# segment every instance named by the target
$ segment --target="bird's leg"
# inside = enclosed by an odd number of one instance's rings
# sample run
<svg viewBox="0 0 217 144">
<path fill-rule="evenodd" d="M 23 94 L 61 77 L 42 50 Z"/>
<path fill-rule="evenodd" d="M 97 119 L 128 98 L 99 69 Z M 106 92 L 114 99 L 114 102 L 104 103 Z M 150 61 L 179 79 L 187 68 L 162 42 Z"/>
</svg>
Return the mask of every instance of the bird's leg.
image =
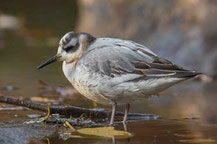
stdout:
<svg viewBox="0 0 217 144">
<path fill-rule="evenodd" d="M 125 109 L 123 121 L 123 123 L 126 123 L 127 122 L 128 114 L 130 108 L 130 104 L 128 103 L 127 102 Z"/>
<path fill-rule="evenodd" d="M 114 119 L 117 105 L 117 104 L 113 99 L 112 104 L 112 112 L 111 116 L 110 123 L 109 125 L 113 125 L 114 123 Z"/>
</svg>

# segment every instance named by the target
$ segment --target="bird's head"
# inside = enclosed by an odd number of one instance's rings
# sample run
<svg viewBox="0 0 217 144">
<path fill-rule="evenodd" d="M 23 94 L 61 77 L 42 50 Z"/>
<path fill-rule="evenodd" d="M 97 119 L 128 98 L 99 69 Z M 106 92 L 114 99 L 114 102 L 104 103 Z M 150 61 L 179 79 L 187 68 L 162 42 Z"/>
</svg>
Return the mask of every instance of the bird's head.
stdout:
<svg viewBox="0 0 217 144">
<path fill-rule="evenodd" d="M 76 61 L 82 56 L 83 52 L 87 50 L 87 48 L 96 38 L 91 35 L 87 33 L 82 33 L 68 32 L 62 37 L 59 43 L 59 45 L 58 50 L 56 55 L 52 57 L 47 61 L 39 66 L 38 69 L 43 68 L 43 67 L 56 61 L 64 61 L 67 63 L 71 63 Z"/>
</svg>

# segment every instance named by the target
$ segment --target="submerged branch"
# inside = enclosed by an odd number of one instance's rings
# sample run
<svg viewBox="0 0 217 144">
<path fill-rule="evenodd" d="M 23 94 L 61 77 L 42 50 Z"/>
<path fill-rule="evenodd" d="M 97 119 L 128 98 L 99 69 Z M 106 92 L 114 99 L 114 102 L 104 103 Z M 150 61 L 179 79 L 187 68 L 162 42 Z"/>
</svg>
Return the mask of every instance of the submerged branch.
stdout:
<svg viewBox="0 0 217 144">
<path fill-rule="evenodd" d="M 111 112 L 109 111 L 100 110 L 94 109 L 83 108 L 75 106 L 71 106 L 67 105 L 68 106 L 54 105 L 50 105 L 50 113 L 53 114 L 67 115 L 68 117 L 69 115 L 76 116 L 80 116 L 80 115 L 85 113 L 88 116 L 92 116 L 95 118 L 105 118 L 109 116 Z M 13 104 L 13 105 L 26 107 L 34 110 L 38 110 L 40 111 L 47 112 L 47 105 L 42 103 L 35 102 L 30 100 L 20 99 L 12 97 L 0 96 L 0 102 L 9 104 Z M 129 116 L 136 117 L 142 117 L 153 116 L 150 114 L 145 114 L 133 113 L 129 113 Z M 116 112 L 116 115 L 118 116 L 122 116 L 125 114 L 122 112 Z"/>
<path fill-rule="evenodd" d="M 107 117 L 110 113 L 109 111 L 104 111 L 100 110 L 90 109 L 73 106 L 68 106 L 70 105 L 65 106 L 55 105 L 50 105 L 50 110 L 52 114 L 57 114 L 57 113 L 61 115 L 68 115 L 79 116 L 84 113 L 88 116 L 91 116 L 89 115 L 96 117 L 103 118 Z M 0 102 L 1 102 L 9 104 L 13 104 L 14 105 L 26 107 L 34 110 L 38 110 L 40 111 L 47 112 L 47 105 L 42 103 L 35 102 L 30 100 L 20 99 L 12 97 L 0 96 Z"/>
</svg>

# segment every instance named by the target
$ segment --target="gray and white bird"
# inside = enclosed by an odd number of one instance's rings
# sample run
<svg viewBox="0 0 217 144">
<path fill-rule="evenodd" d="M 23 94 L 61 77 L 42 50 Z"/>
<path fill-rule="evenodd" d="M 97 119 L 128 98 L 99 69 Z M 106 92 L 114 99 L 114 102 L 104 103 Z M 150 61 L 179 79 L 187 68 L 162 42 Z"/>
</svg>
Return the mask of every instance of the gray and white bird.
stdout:
<svg viewBox="0 0 217 144">
<path fill-rule="evenodd" d="M 63 71 L 66 77 L 76 90 L 89 99 L 98 103 L 108 105 L 112 105 L 112 113 L 110 122 L 111 126 L 114 122 L 114 118 L 117 104 L 126 104 L 125 112 L 123 122 L 126 122 L 130 104 L 132 102 L 139 99 L 146 98 L 151 95 L 157 94 L 175 84 L 193 77 L 201 73 L 184 69 L 176 65 L 165 59 L 159 57 L 153 52 L 146 47 L 133 41 L 114 38 L 97 38 L 87 33 L 82 33 L 68 32 L 60 40 L 57 54 L 47 61 L 39 66 L 38 69 L 39 69 L 55 61 L 63 61 Z"/>
</svg>

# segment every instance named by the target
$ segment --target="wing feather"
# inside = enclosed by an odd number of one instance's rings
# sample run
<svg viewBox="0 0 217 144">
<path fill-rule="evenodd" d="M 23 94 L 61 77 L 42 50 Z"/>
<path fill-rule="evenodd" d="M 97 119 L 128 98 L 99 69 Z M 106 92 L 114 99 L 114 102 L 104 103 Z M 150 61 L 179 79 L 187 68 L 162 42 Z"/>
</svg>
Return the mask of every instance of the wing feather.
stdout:
<svg viewBox="0 0 217 144">
<path fill-rule="evenodd" d="M 192 77 L 198 74 L 198 73 L 184 69 L 178 66 L 173 64 L 168 60 L 159 57 L 154 53 L 146 47 L 131 41 L 122 40 L 105 38 L 106 39 L 101 39 L 95 44 L 91 45 L 91 48 L 84 54 L 82 56 L 79 61 L 84 61 L 82 62 L 90 67 L 95 68 L 95 72 L 97 69 L 99 72 L 111 77 L 119 77 L 125 74 L 133 74 L 140 75 L 141 78 L 148 78 L 171 77 L 175 77 L 179 78 Z"/>
</svg>

